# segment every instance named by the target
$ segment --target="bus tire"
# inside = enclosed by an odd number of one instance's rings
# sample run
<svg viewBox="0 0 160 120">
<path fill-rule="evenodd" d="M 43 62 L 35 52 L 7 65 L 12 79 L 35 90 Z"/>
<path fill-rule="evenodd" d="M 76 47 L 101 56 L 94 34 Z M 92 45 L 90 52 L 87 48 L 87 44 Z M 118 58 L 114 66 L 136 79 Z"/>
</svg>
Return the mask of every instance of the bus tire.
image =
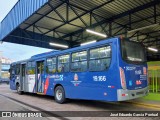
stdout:
<svg viewBox="0 0 160 120">
<path fill-rule="evenodd" d="M 20 89 L 20 85 L 19 82 L 16 86 L 17 90 L 17 93 L 20 95 L 24 94 L 23 93 Z"/>
<path fill-rule="evenodd" d="M 56 102 L 61 104 L 65 102 L 66 101 L 64 88 L 61 86 L 57 86 L 55 89 L 54 93 L 55 99 Z"/>
</svg>

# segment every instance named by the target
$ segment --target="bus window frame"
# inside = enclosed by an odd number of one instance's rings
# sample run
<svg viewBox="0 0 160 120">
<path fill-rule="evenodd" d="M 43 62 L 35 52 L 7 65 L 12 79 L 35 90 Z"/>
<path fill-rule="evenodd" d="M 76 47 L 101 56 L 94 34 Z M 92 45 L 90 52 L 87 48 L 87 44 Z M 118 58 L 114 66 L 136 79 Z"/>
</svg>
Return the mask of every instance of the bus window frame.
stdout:
<svg viewBox="0 0 160 120">
<path fill-rule="evenodd" d="M 113 57 L 112 59 L 113 56 L 112 55 L 113 51 L 112 50 L 112 41 L 111 43 L 107 43 L 107 44 L 94 47 L 89 48 L 88 51 L 88 71 L 91 72 L 96 72 L 103 71 L 101 72 L 105 71 L 108 71 L 111 65 Z M 100 59 L 109 58 L 110 58 L 110 62 L 108 66 L 105 70 L 100 70 L 96 71 L 98 70 L 94 71 L 93 71 L 89 69 L 90 55 L 90 50 L 93 49 L 99 48 L 102 47 L 108 47 L 106 46 L 110 46 L 111 51 L 110 52 L 110 57 L 105 57 Z M 98 59 L 93 59 L 96 60 Z"/>
<path fill-rule="evenodd" d="M 26 64 L 26 75 L 32 75 L 36 74 L 36 61 L 28 61 Z M 34 70 L 34 74 L 29 74 L 28 72 L 28 68 L 33 68 L 32 66 L 32 62 L 34 62 Z M 31 62 L 31 67 L 28 66 L 28 63 Z"/>
<path fill-rule="evenodd" d="M 67 73 L 71 71 L 70 69 L 70 65 L 71 55 L 70 53 L 66 53 L 58 55 L 57 56 L 57 71 L 56 69 L 57 73 L 66 73 Z M 59 72 L 58 68 L 59 62 L 59 57 L 64 56 L 65 55 L 69 55 L 69 61 L 68 62 L 69 66 L 68 64 L 69 67 L 67 72 L 63 72 L 61 71 Z"/>
<path fill-rule="evenodd" d="M 15 67 L 15 75 L 19 75 L 21 71 L 20 70 L 20 64 L 16 64 Z M 19 69 L 17 74 L 17 68 Z M 17 66 L 18 66 L 19 67 L 17 67 Z"/>
<path fill-rule="evenodd" d="M 70 60 L 70 71 L 73 72 L 87 72 L 88 70 L 88 66 L 89 68 L 88 63 L 89 63 L 88 58 L 88 56 L 89 52 L 88 54 L 88 49 L 81 49 L 83 50 L 74 51 L 76 52 L 71 52 L 70 57 L 71 55 Z M 86 51 L 87 57 L 87 59 L 85 60 L 79 61 L 77 62 L 82 62 L 86 61 L 87 63 L 87 69 L 84 71 L 74 71 L 71 69 L 72 63 L 76 63 L 74 62 L 72 62 L 72 54 L 80 52 L 84 52 L 82 51 Z"/>
<path fill-rule="evenodd" d="M 9 70 L 10 75 L 9 79 L 10 78 L 11 81 L 13 77 L 14 78 L 16 74 L 16 63 L 15 65 L 11 64 L 10 67 L 10 72 Z M 14 74 L 13 72 L 14 70 Z"/>
<path fill-rule="evenodd" d="M 47 57 L 46 60 L 46 65 L 45 66 L 46 70 L 45 70 L 47 74 L 53 74 L 58 72 L 57 66 L 58 68 L 58 62 L 57 64 L 58 60 L 57 62 L 58 57 L 56 56 L 49 56 L 51 57 Z M 56 58 L 56 65 L 55 63 L 56 67 L 55 71 L 56 70 L 54 73 L 48 73 L 47 70 L 48 65 L 47 60 L 49 59 L 53 59 L 51 58 Z"/>
</svg>

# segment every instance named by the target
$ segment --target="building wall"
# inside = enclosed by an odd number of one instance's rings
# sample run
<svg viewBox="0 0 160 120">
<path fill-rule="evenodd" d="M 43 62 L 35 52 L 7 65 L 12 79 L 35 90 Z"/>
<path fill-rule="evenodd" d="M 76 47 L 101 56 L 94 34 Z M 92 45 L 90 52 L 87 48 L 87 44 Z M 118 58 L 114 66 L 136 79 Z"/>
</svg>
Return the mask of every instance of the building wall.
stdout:
<svg viewBox="0 0 160 120">
<path fill-rule="evenodd" d="M 0 79 L 1 77 L 1 64 L 2 64 L 0 60 Z"/>
<path fill-rule="evenodd" d="M 9 78 L 10 74 L 9 73 L 10 65 L 12 62 L 12 60 L 4 57 L 2 57 L 2 52 L 0 52 L 0 78 L 5 78 L 5 79 Z"/>
</svg>

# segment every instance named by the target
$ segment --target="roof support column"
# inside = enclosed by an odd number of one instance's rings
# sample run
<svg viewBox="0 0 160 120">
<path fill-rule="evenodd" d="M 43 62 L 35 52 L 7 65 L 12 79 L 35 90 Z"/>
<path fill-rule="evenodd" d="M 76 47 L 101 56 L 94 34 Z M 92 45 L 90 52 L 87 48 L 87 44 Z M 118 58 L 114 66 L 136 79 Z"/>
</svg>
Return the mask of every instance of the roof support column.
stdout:
<svg viewBox="0 0 160 120">
<path fill-rule="evenodd" d="M 157 22 L 156 17 L 157 19 L 156 14 L 156 5 L 154 5 L 154 21 L 155 25 Z"/>
<path fill-rule="evenodd" d="M 112 22 L 110 22 L 109 25 L 109 32 L 108 37 L 111 37 L 112 35 Z"/>
<path fill-rule="evenodd" d="M 130 31 L 132 29 L 131 22 L 132 24 L 131 19 L 131 14 L 129 14 L 129 27 Z"/>
<path fill-rule="evenodd" d="M 33 25 L 33 33 L 35 33 L 35 25 Z M 34 39 L 35 38 L 35 34 L 33 34 L 32 38 Z"/>
</svg>

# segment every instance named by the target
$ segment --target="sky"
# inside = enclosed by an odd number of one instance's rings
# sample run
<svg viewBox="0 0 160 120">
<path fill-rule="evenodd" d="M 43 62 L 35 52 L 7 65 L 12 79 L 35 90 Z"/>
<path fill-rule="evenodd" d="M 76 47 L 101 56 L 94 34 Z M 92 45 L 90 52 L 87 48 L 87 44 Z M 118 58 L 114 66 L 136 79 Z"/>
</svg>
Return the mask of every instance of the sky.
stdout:
<svg viewBox="0 0 160 120">
<path fill-rule="evenodd" d="M 4 42 L 1 44 L 0 42 L 0 53 L 1 51 L 3 55 L 2 56 L 10 59 L 14 61 L 17 61 L 27 59 L 31 57 L 33 55 L 46 52 L 51 51 L 51 49 L 48 49 L 35 47 L 23 45 L 11 43 Z M 0 0 L 0 23 L 3 19 L 8 13 L 17 2 L 19 0 Z"/>
</svg>

